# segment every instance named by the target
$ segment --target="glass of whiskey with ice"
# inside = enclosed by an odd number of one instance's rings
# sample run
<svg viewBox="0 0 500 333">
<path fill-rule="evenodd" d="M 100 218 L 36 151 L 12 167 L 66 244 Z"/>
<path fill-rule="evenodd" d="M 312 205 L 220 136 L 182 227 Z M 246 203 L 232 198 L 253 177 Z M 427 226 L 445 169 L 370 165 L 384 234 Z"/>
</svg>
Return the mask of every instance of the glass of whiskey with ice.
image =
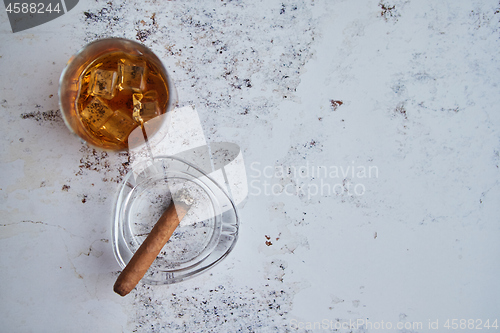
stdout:
<svg viewBox="0 0 500 333">
<path fill-rule="evenodd" d="M 158 57 L 146 47 L 134 41 L 120 38 L 107 38 L 90 43 L 71 58 L 61 76 L 59 90 L 59 100 L 61 112 L 67 127 L 89 145 L 106 150 L 125 150 L 141 143 L 153 136 L 164 124 L 167 118 L 165 115 L 178 103 L 175 88 L 171 79 Z M 147 137 L 144 128 L 146 122 L 148 126 Z"/>
</svg>

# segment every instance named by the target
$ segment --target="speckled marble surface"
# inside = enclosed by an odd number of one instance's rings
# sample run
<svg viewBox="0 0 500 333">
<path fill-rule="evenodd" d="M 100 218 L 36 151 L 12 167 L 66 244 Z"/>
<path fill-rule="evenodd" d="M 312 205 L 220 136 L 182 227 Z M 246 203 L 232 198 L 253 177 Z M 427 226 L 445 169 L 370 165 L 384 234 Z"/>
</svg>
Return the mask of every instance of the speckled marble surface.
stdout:
<svg viewBox="0 0 500 333">
<path fill-rule="evenodd" d="M 0 130 L 0 212 L 0 317 L 2 332 L 242 332 L 333 331 L 338 324 L 341 332 L 426 332 L 437 319 L 441 330 L 448 319 L 499 320 L 500 231 L 499 180 L 500 146 L 500 2 L 496 1 L 273 1 L 82 1 L 62 17 L 23 32 L 12 34 L 5 12 L 0 15 Z M 103 153 L 80 143 L 65 127 L 58 110 L 57 93 L 59 75 L 69 57 L 89 41 L 108 36 L 124 37 L 142 42 L 160 57 L 176 82 L 180 107 L 195 106 L 206 142 L 232 142 L 240 146 L 246 169 L 248 196 L 238 205 L 241 220 L 239 240 L 231 255 L 204 275 L 171 286 L 140 286 L 123 299 L 111 290 L 120 268 L 114 258 L 110 240 L 112 212 L 119 183 L 128 169 L 127 153 Z M 393 330 L 381 329 L 380 322 L 391 323 Z M 365 325 L 350 325 L 360 319 Z"/>
</svg>

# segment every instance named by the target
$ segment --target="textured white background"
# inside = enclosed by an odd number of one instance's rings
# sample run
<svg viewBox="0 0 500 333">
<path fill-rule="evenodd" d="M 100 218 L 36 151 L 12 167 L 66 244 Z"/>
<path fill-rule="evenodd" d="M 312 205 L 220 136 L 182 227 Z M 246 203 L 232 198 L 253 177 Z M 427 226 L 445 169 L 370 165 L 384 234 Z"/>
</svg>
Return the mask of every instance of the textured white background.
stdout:
<svg viewBox="0 0 500 333">
<path fill-rule="evenodd" d="M 0 13 L 0 215 L 0 331 L 9 332 L 266 332 L 305 331 L 309 323 L 366 319 L 373 322 L 424 323 L 419 332 L 428 331 L 428 322 L 438 320 L 442 330 L 446 319 L 499 319 L 500 208 L 499 204 L 500 122 L 500 2 L 496 1 L 312 1 L 82 1 L 72 11 L 49 23 L 13 35 L 5 12 Z M 58 110 L 57 93 L 59 75 L 70 56 L 91 40 L 112 35 L 141 41 L 160 57 L 176 82 L 180 106 L 195 105 L 208 142 L 233 142 L 241 147 L 250 184 L 248 197 L 240 207 L 240 239 L 230 256 L 208 273 L 173 286 L 140 286 L 123 299 L 111 290 L 120 269 L 113 256 L 110 240 L 111 217 L 116 192 L 127 167 L 127 154 L 98 152 L 80 143 L 65 127 Z M 290 175 L 259 176 L 260 172 L 302 167 L 376 167 L 378 177 Z M 264 193 L 266 180 L 277 188 L 312 189 L 323 182 L 365 186 L 363 196 L 345 193 Z M 354 328 L 354 332 L 377 332 L 376 328 Z"/>
</svg>

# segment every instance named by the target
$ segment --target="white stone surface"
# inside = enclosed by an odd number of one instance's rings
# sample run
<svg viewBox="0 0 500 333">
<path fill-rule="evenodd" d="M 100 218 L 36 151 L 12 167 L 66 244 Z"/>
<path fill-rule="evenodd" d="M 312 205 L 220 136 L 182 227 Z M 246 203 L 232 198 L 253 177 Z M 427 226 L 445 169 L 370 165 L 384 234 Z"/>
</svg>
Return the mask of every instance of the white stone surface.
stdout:
<svg viewBox="0 0 500 333">
<path fill-rule="evenodd" d="M 330 331 L 333 324 L 368 319 L 372 326 L 351 327 L 353 332 L 382 332 L 375 325 L 391 323 L 396 332 L 430 332 L 429 323 L 438 320 L 442 332 L 447 319 L 474 319 L 476 324 L 499 320 L 500 233 L 499 178 L 500 148 L 500 57 L 500 4 L 496 1 L 321 1 L 315 0 L 277 1 L 81 1 L 71 12 L 43 25 L 13 35 L 5 12 L 0 13 L 0 172 L 0 319 L 2 331 L 11 332 L 285 332 Z M 176 81 L 180 107 L 196 106 L 207 142 L 234 142 L 240 147 L 247 171 L 249 197 L 238 207 L 241 220 L 239 241 L 232 253 L 209 272 L 174 286 L 140 286 L 124 299 L 111 291 L 119 270 L 110 245 L 112 211 L 118 185 L 128 168 L 128 154 L 98 152 L 80 143 L 65 127 L 58 110 L 57 93 L 59 75 L 70 56 L 91 40 L 110 36 L 140 40 L 160 57 Z M 423 328 L 404 328 L 420 322 Z"/>
</svg>

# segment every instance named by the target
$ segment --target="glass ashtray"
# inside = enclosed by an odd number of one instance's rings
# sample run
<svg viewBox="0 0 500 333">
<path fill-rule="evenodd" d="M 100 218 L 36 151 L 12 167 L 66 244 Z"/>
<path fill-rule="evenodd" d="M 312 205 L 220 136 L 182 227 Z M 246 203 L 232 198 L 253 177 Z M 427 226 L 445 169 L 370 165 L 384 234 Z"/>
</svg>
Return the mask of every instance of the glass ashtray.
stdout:
<svg viewBox="0 0 500 333">
<path fill-rule="evenodd" d="M 112 229 L 112 239 L 114 254 L 120 266 L 124 268 L 135 252 L 146 238 L 158 219 L 172 202 L 172 193 L 182 190 L 187 191 L 193 200 L 193 204 L 157 257 L 141 281 L 150 284 L 172 284 L 200 274 L 213 266 L 227 256 L 234 246 L 237 239 L 239 222 L 235 206 L 223 188 L 197 167 L 178 158 L 164 156 L 143 161 L 133 166 L 133 170 L 126 175 L 119 190 Z"/>
</svg>

